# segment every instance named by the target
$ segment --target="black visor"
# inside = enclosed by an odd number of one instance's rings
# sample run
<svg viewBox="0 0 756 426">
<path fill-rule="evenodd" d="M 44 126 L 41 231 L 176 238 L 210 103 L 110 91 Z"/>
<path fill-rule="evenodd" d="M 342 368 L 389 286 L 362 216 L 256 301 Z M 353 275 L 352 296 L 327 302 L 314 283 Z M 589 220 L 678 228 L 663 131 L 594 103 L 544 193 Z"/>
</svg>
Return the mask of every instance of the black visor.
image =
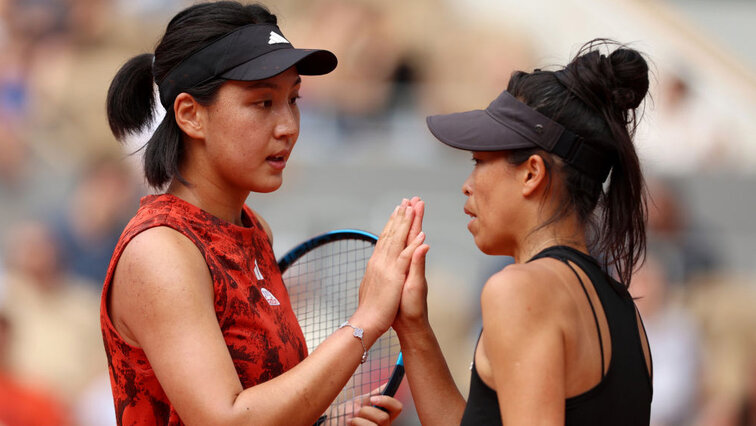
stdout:
<svg viewBox="0 0 756 426">
<path fill-rule="evenodd" d="M 299 74 L 306 75 L 320 75 L 329 73 L 337 66 L 337 60 L 334 54 L 327 50 L 295 49 L 283 35 L 278 27 L 272 24 L 251 24 L 240 28 L 226 35 L 195 52 L 170 71 L 166 77 L 158 83 L 161 103 L 166 109 L 170 108 L 177 95 L 190 88 L 215 78 L 223 78 L 231 80 L 251 81 L 266 79 L 277 75 L 295 65 Z"/>
<path fill-rule="evenodd" d="M 530 148 L 539 148 L 556 155 L 588 176 L 601 182 L 606 180 L 613 164 L 612 156 L 600 149 L 585 143 L 584 139 L 566 129 L 561 125 L 538 112 L 504 91 L 484 110 L 478 110 L 442 115 L 429 116 L 426 120 L 431 133 L 442 142 L 455 148 L 472 151 L 499 151 Z"/>
</svg>

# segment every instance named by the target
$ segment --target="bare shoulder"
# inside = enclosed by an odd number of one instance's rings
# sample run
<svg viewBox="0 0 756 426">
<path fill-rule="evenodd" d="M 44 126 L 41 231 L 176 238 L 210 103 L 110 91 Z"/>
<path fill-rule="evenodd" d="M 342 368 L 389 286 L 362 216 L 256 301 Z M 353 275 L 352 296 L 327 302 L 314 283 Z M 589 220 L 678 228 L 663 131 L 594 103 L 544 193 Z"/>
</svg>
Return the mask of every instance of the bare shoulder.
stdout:
<svg viewBox="0 0 756 426">
<path fill-rule="evenodd" d="M 140 279 L 149 278 L 149 283 L 157 283 L 166 281 L 165 277 L 177 277 L 201 269 L 206 270 L 204 257 L 197 248 L 186 236 L 171 228 L 162 226 L 146 230 L 133 238 L 125 248 L 118 263 L 116 278 L 132 278 L 132 282 Z"/>
<path fill-rule="evenodd" d="M 115 326 L 126 338 L 140 341 L 144 330 L 156 329 L 149 324 L 170 323 L 176 318 L 186 314 L 187 309 L 196 310 L 209 306 L 212 310 L 213 296 L 212 280 L 203 256 L 195 245 L 181 233 L 168 227 L 155 227 L 140 233 L 127 245 L 118 262 L 113 280 L 110 298 L 110 311 Z"/>
<path fill-rule="evenodd" d="M 273 237 L 272 230 L 267 222 L 259 213 L 252 209 L 250 209 L 253 213 L 254 214 L 256 219 L 259 221 L 267 235 L 271 245 L 273 244 Z"/>
<path fill-rule="evenodd" d="M 550 259 L 541 259 L 547 262 L 541 260 L 523 264 L 513 264 L 506 267 L 489 278 L 484 287 L 481 296 L 481 302 L 484 318 L 492 315 L 496 317 L 506 316 L 508 320 L 533 321 L 540 321 L 557 320 L 569 306 L 569 296 L 564 290 L 564 286 L 559 285 L 560 277 Z"/>
</svg>

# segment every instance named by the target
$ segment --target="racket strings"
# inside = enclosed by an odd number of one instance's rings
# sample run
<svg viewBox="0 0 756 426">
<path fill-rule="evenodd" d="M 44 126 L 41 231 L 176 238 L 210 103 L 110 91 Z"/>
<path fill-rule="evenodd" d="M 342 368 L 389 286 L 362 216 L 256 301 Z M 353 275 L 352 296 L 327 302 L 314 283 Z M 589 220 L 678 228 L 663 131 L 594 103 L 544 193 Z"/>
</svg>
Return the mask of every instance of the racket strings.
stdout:
<svg viewBox="0 0 756 426">
<path fill-rule="evenodd" d="M 292 263 L 284 273 L 283 277 L 288 290 L 293 309 L 298 319 L 306 340 L 309 352 L 315 351 L 316 346 L 337 329 L 357 309 L 359 298 L 359 287 L 366 267 L 374 247 L 372 242 L 350 239 L 329 242 L 312 250 Z M 326 424 L 343 424 L 359 410 L 361 398 L 385 383 L 389 380 L 400 349 L 399 341 L 392 329 L 375 342 L 368 352 L 367 362 L 359 366 L 354 374 L 326 413 L 328 417 Z"/>
</svg>

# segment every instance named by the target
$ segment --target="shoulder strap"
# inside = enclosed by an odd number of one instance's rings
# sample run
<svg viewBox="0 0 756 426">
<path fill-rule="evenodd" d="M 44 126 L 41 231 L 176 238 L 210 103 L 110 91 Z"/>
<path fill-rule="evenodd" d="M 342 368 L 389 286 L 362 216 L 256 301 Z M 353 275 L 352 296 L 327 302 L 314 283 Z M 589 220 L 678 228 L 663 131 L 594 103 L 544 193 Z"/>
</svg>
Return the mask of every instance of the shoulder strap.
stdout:
<svg viewBox="0 0 756 426">
<path fill-rule="evenodd" d="M 592 300 L 582 279 L 579 274 L 572 265 L 571 260 L 582 270 L 587 273 L 579 263 L 575 261 L 567 247 L 559 246 L 554 246 L 546 249 L 534 256 L 530 261 L 546 257 L 557 259 L 566 265 L 573 273 L 579 282 L 591 309 L 597 333 L 601 358 L 601 372 L 600 377 L 605 377 L 605 365 L 603 345 L 603 340 L 596 310 Z"/>
<path fill-rule="evenodd" d="M 604 378 L 605 372 L 605 367 L 603 345 L 603 341 L 599 323 L 594 305 L 592 301 L 585 285 L 582 279 L 578 273 L 569 261 L 565 259 L 557 258 L 570 268 L 578 280 L 581 286 L 591 308 L 597 332 L 598 338 L 601 357 L 601 373 L 600 377 Z"/>
</svg>

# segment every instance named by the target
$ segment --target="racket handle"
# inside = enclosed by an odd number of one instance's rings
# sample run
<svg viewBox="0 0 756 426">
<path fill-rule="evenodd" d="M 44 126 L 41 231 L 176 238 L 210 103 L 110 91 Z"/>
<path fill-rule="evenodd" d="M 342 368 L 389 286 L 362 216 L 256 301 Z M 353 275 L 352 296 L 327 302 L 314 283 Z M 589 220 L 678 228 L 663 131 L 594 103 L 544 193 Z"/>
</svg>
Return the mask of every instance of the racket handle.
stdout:
<svg viewBox="0 0 756 426">
<path fill-rule="evenodd" d="M 391 377 L 389 381 L 384 389 L 381 394 L 393 397 L 398 389 L 403 379 L 405 371 L 404 368 L 402 354 L 400 353 L 397 360 L 394 370 Z M 373 406 L 380 409 L 383 411 L 388 413 L 388 411 L 381 407 Z"/>
<path fill-rule="evenodd" d="M 398 389 L 399 385 L 400 385 L 404 375 L 404 366 L 400 364 L 397 364 L 388 383 L 382 393 L 382 395 L 392 396 L 393 397 Z"/>
</svg>

